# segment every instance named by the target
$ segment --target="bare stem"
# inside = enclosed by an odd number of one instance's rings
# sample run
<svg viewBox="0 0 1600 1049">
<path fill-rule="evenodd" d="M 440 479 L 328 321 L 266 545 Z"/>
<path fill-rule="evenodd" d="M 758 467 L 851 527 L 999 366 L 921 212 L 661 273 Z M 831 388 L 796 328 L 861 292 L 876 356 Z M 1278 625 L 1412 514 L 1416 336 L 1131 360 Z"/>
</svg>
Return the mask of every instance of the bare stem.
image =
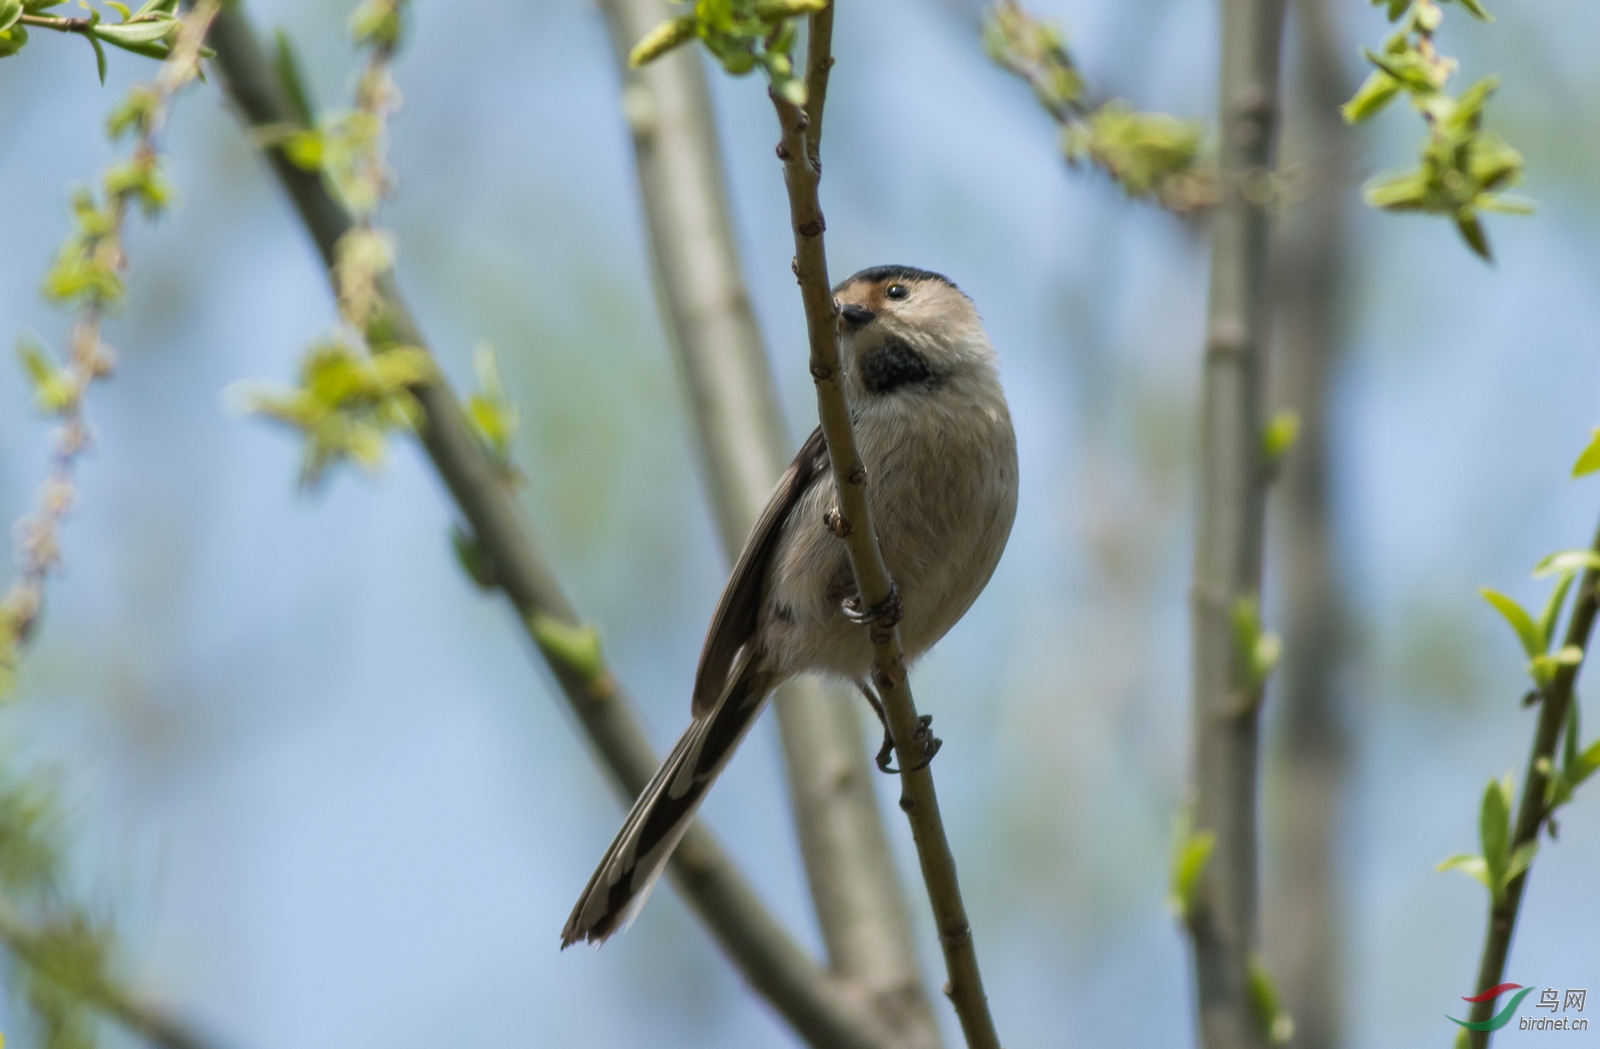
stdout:
<svg viewBox="0 0 1600 1049">
<path fill-rule="evenodd" d="M 1339 677 L 1348 653 L 1333 530 L 1328 408 L 1341 345 L 1338 305 L 1347 250 L 1343 222 L 1352 175 L 1348 131 L 1337 110 L 1350 93 L 1327 0 L 1300 0 L 1296 8 L 1301 60 L 1294 99 L 1286 105 L 1285 131 L 1276 165 L 1281 178 L 1300 165 L 1316 165 L 1320 171 L 1308 199 L 1281 217 L 1274 247 L 1274 306 L 1278 325 L 1273 378 L 1283 404 L 1299 417 L 1299 436 L 1284 459 L 1278 494 L 1283 529 L 1275 563 L 1283 584 L 1284 654 L 1276 700 L 1281 704 L 1278 771 L 1271 789 L 1279 877 L 1266 894 L 1266 943 L 1287 1012 L 1293 1017 L 1296 1049 L 1335 1049 L 1340 1039 L 1340 862 L 1336 842 L 1348 771 L 1347 705 Z"/>
<path fill-rule="evenodd" d="M 1540 696 L 1540 712 L 1526 770 L 1512 838 L 1505 855 L 1536 841 L 1551 812 L 1547 802 L 1547 790 L 1556 751 L 1574 699 L 1577 679 L 1583 662 L 1573 665 L 1563 664 Z M 1491 900 L 1475 992 L 1480 993 L 1501 983 L 1531 867 L 1512 879 L 1498 902 Z M 1597 614 L 1600 610 L 1600 570 L 1586 569 L 1579 583 L 1563 646 L 1573 646 L 1587 653 Z M 1494 999 L 1474 1003 L 1469 1020 L 1478 1023 L 1489 1019 L 1493 1015 Z M 1487 1049 L 1491 1036 L 1489 1031 L 1467 1031 L 1472 1049 Z M 1600 554 L 1600 530 L 1590 548 Z"/>
<path fill-rule="evenodd" d="M 818 196 L 820 166 L 809 129 L 819 123 L 831 59 L 832 5 L 810 18 L 807 69 L 808 108 L 803 111 L 773 94 L 782 134 L 778 155 L 783 162 L 796 247 L 795 266 L 807 320 L 811 372 L 816 385 L 819 414 L 837 486 L 841 524 L 857 589 L 865 607 L 879 606 L 889 598 L 893 584 L 881 555 L 866 493 L 867 476 L 856 446 L 842 381 L 836 307 L 828 276 L 823 235 L 825 224 Z M 934 911 L 949 978 L 948 991 L 970 1049 L 998 1049 L 999 1041 L 986 999 L 952 853 L 942 823 L 930 767 L 919 766 L 918 715 L 908 683 L 898 628 L 875 623 L 870 629 L 874 653 L 874 681 L 884 704 L 903 775 L 900 805 L 909 817 L 925 882 Z"/>
<path fill-rule="evenodd" d="M 622 793 L 631 800 L 658 766 L 631 701 L 605 665 L 579 667 L 552 646 L 536 624 L 551 621 L 576 629 L 581 623 L 538 549 L 498 469 L 471 435 L 455 396 L 441 378 L 432 379 L 413 390 L 426 413 L 421 442 L 490 563 L 495 582 L 513 605 L 580 723 Z M 836 980 L 815 964 L 764 907 L 710 832 L 698 823 L 690 827 L 669 868 L 675 882 L 749 983 L 814 1047 L 877 1047 L 886 1043 L 870 1017 Z M 246 123 L 257 129 L 295 124 L 294 111 L 270 71 L 240 4 L 232 4 L 220 16 L 210 39 L 226 89 Z M 333 264 L 335 243 L 352 227 L 351 217 L 327 192 L 319 176 L 297 169 L 275 145 L 261 148 L 328 266 Z M 427 346 L 388 273 L 377 279 L 377 291 L 400 344 Z"/>
<path fill-rule="evenodd" d="M 1257 803 L 1260 681 L 1238 637 L 1240 609 L 1259 605 L 1266 484 L 1263 456 L 1267 231 L 1266 195 L 1248 189 L 1264 184 L 1271 160 L 1278 92 L 1278 61 L 1283 18 L 1283 0 L 1224 0 L 1219 102 L 1221 130 L 1219 166 L 1223 195 L 1211 216 L 1211 281 L 1202 386 L 1201 459 L 1193 602 L 1195 829 L 1216 837 L 1190 916 L 1201 1041 L 1205 1049 L 1248 1049 L 1267 1045 L 1269 1033 L 1253 1007 L 1251 973 L 1259 943 Z"/>
<path fill-rule="evenodd" d="M 628 69 L 627 52 L 668 13 L 661 0 L 600 0 L 621 74 L 662 315 L 693 406 L 703 471 L 725 553 L 735 560 L 789 458 L 777 392 L 736 249 L 715 122 L 702 61 L 694 48 L 680 48 L 638 69 Z M 833 971 L 870 999 L 884 1023 L 906 1046 L 938 1046 L 938 1032 L 919 972 L 904 899 L 874 791 L 857 708 L 859 697 L 826 690 L 815 679 L 798 679 L 779 688 L 775 704 L 789 772 L 791 798 L 814 905 Z"/>
</svg>

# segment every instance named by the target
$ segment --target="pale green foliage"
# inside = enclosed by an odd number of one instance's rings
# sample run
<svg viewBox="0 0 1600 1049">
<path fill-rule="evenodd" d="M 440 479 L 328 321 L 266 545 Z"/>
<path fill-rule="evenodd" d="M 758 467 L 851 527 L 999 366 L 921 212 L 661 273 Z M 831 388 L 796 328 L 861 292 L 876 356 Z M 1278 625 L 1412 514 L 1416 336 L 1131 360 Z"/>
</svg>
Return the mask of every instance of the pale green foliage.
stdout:
<svg viewBox="0 0 1600 1049">
<path fill-rule="evenodd" d="M 382 464 L 388 432 L 398 429 L 415 432 L 422 424 L 422 410 L 409 388 L 432 378 L 434 371 L 430 354 L 416 347 L 395 347 L 373 356 L 339 338 L 317 343 L 302 361 L 300 383 L 293 389 L 276 389 L 248 386 L 240 389 L 245 410 L 279 421 L 301 432 L 307 442 L 301 473 L 301 484 L 311 486 L 320 481 L 330 466 L 349 459 L 370 472 Z"/>
<path fill-rule="evenodd" d="M 1284 410 L 1277 413 L 1269 422 L 1263 433 L 1262 442 L 1262 452 L 1265 462 L 1270 466 L 1277 466 L 1297 442 L 1301 429 L 1301 421 L 1298 414 L 1291 410 Z"/>
<path fill-rule="evenodd" d="M 1531 202 L 1501 195 L 1522 179 L 1523 157 L 1496 134 L 1482 129 L 1484 107 L 1500 81 L 1497 76 L 1484 77 L 1456 97 L 1446 89 L 1458 66 L 1455 60 L 1437 53 L 1433 38 L 1442 18 L 1441 0 L 1373 0 L 1374 4 L 1387 5 L 1389 20 L 1400 22 L 1397 30 L 1386 42 L 1382 52 L 1364 51 L 1375 68 L 1342 111 L 1347 122 L 1356 123 L 1372 116 L 1404 92 L 1429 128 L 1418 167 L 1377 177 L 1366 187 L 1366 198 L 1371 206 L 1397 211 L 1421 211 L 1450 217 L 1472 250 L 1487 260 L 1492 254 L 1479 216 L 1484 210 L 1523 214 L 1532 210 Z M 1476 19 L 1490 21 L 1487 12 L 1474 0 L 1458 0 Z"/>
<path fill-rule="evenodd" d="M 1245 674 L 1244 687 L 1248 693 L 1257 694 L 1265 685 L 1281 656 L 1282 643 L 1278 635 L 1263 630 L 1257 600 L 1249 597 L 1241 597 L 1234 604 L 1232 613 L 1237 659 Z"/>
<path fill-rule="evenodd" d="M 71 27 L 55 23 L 45 24 L 44 28 L 81 34 L 91 45 L 95 55 L 99 78 L 103 84 L 107 73 L 107 60 L 103 45 L 108 44 L 126 51 L 161 60 L 167 59 L 182 27 L 178 0 L 149 0 L 136 10 L 116 0 L 106 0 L 105 6 L 117 14 L 117 21 L 107 21 L 101 11 L 84 3 L 89 12 L 82 23 Z M 27 44 L 29 37 L 22 19 L 58 6 L 65 0 L 0 0 L 0 58 L 14 54 Z"/>
<path fill-rule="evenodd" d="M 1600 738 L 1581 750 L 1581 723 L 1579 705 L 1574 698 L 1569 706 L 1567 719 L 1563 729 L 1560 764 L 1552 766 L 1548 759 L 1540 759 L 1540 771 L 1547 777 L 1546 806 L 1550 812 L 1571 800 L 1574 790 L 1600 769 Z"/>
<path fill-rule="evenodd" d="M 1176 212 L 1187 212 L 1216 202 L 1217 190 L 1215 168 L 1203 154 L 1204 127 L 1201 123 L 1158 113 L 1139 112 L 1118 98 L 1092 105 L 1088 86 L 1073 60 L 1059 28 L 1037 20 L 1013 0 L 1003 0 L 988 11 L 982 32 L 986 50 L 997 64 L 1026 81 L 1043 107 L 1063 126 L 1063 151 L 1070 164 L 1088 163 L 1108 173 L 1132 198 L 1151 199 Z"/>
<path fill-rule="evenodd" d="M 91 1049 L 96 1043 L 96 1020 L 89 1007 L 107 1000 L 114 994 L 108 974 L 112 943 L 110 929 L 95 921 L 70 896 L 65 885 L 65 871 L 53 796 L 37 778 L 19 779 L 7 769 L 0 770 L 0 938 L 17 963 L 14 992 L 27 1007 L 43 1049 Z"/>
<path fill-rule="evenodd" d="M 1529 867 L 1537 851 L 1537 839 L 1511 849 L 1512 832 L 1511 817 L 1515 795 L 1514 776 L 1509 772 L 1499 779 L 1490 779 L 1481 801 L 1479 826 L 1481 855 L 1457 854 L 1445 859 L 1436 866 L 1436 870 L 1458 869 L 1477 880 L 1488 889 L 1494 902 L 1502 899 L 1509 884 Z"/>
<path fill-rule="evenodd" d="M 1264 960 L 1258 955 L 1251 958 L 1249 966 L 1249 988 L 1252 1011 L 1271 1045 L 1286 1045 L 1293 1036 L 1294 1024 L 1292 1019 L 1282 1006 L 1281 999 Z"/>
<path fill-rule="evenodd" d="M 485 342 L 474 351 L 474 364 L 478 382 L 477 390 L 469 396 L 465 404 L 465 416 L 483 448 L 507 477 L 514 479 L 516 475 L 511 460 L 512 445 L 520 423 L 518 411 L 506 392 L 493 347 Z"/>
<path fill-rule="evenodd" d="M 1173 821 L 1173 840 L 1169 876 L 1168 908 L 1185 923 L 1193 921 L 1198 886 L 1215 845 L 1216 837 L 1214 832 L 1207 830 L 1199 831 L 1194 828 L 1192 805 L 1185 805 Z"/>
<path fill-rule="evenodd" d="M 1600 470 L 1600 428 L 1596 428 L 1592 433 L 1591 440 L 1574 464 L 1571 475 L 1575 478 L 1585 476 Z"/>
<path fill-rule="evenodd" d="M 529 626 L 540 648 L 551 661 L 574 672 L 592 689 L 601 685 L 607 677 L 598 630 L 588 625 L 573 625 L 541 612 L 534 612 L 528 618 Z"/>
<path fill-rule="evenodd" d="M 1538 689 L 1546 689 L 1562 667 L 1577 666 L 1583 659 L 1583 650 L 1570 644 L 1552 652 L 1557 622 L 1566 597 L 1578 574 L 1586 568 L 1600 569 L 1600 554 L 1580 549 L 1564 551 L 1547 556 L 1534 569 L 1533 578 L 1556 576 L 1556 583 L 1537 619 L 1510 596 L 1486 587 L 1480 588 L 1480 593 L 1498 611 L 1515 632 L 1528 659 L 1527 670 Z"/>
<path fill-rule="evenodd" d="M 830 0 L 695 0 L 689 11 L 656 27 L 635 45 L 629 56 L 630 67 L 638 68 L 697 37 L 728 73 L 739 77 L 760 68 L 766 73 L 773 92 L 795 106 L 803 106 L 807 101 L 804 81 L 794 73 L 793 51 L 796 35 L 792 19 L 825 10 Z"/>
</svg>

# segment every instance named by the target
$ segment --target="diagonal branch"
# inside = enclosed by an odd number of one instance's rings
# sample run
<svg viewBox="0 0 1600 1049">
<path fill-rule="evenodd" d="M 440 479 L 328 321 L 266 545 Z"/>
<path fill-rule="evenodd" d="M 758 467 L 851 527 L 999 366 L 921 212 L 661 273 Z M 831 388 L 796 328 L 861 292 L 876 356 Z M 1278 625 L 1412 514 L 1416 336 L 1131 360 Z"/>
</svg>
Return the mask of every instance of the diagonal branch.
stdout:
<svg viewBox="0 0 1600 1049">
<path fill-rule="evenodd" d="M 470 433 L 454 395 L 442 378 L 434 377 L 413 390 L 426 415 L 419 439 L 490 564 L 494 581 L 513 605 L 580 723 L 621 791 L 630 799 L 645 785 L 657 764 L 629 697 L 599 658 L 576 660 L 558 635 L 579 630 L 580 621 L 538 549 L 496 467 Z M 812 1044 L 819 1047 L 851 1046 L 863 1049 L 884 1044 L 876 1027 L 834 978 L 819 969 L 763 906 L 710 833 L 697 823 L 689 829 L 671 864 L 673 879 L 747 980 Z M 225 88 L 248 126 L 259 129 L 295 124 L 296 113 L 271 73 L 240 4 L 224 10 L 209 38 Z M 318 176 L 295 168 L 276 146 L 261 147 L 326 264 L 333 265 L 335 243 L 351 226 L 351 217 L 327 192 Z M 421 347 L 427 345 L 388 274 L 376 284 L 398 343 Z"/>
<path fill-rule="evenodd" d="M 680 48 L 639 69 L 628 68 L 628 51 L 664 17 L 661 0 L 600 0 L 621 72 L 662 314 L 693 405 L 703 468 L 725 552 L 735 560 L 787 461 L 787 442 L 773 379 L 736 250 L 714 117 L 701 59 L 694 49 Z M 890 1029 L 900 1032 L 908 1045 L 937 1046 L 939 1037 L 918 969 L 905 903 L 874 792 L 854 698 L 828 692 L 813 679 L 798 679 L 779 688 L 775 704 L 788 765 L 792 800 L 812 896 L 833 971 L 867 992 Z"/>
<path fill-rule="evenodd" d="M 1259 710 L 1266 670 L 1257 643 L 1267 471 L 1263 452 L 1268 216 L 1264 194 L 1247 192 L 1264 181 L 1272 161 L 1284 0 L 1224 0 L 1219 100 L 1221 132 L 1219 168 L 1223 194 L 1211 217 L 1211 276 L 1202 386 L 1200 478 L 1192 611 L 1195 828 L 1216 843 L 1186 918 L 1191 933 L 1201 1042 L 1205 1049 L 1248 1049 L 1267 1045 L 1269 1021 L 1259 1015 L 1253 990 L 1259 983 L 1257 779 L 1259 763 Z"/>
<path fill-rule="evenodd" d="M 83 988 L 84 1000 L 129 1030 L 162 1049 L 214 1049 L 213 1045 L 192 1028 L 97 972 L 92 974 L 90 986 Z M 0 901 L 0 940 L 10 952 L 32 965 L 48 968 L 47 934 L 27 923 L 6 903 Z M 80 980 L 86 974 L 73 974 Z"/>
<path fill-rule="evenodd" d="M 842 382 L 836 306 L 828 276 L 823 236 L 825 224 L 818 196 L 820 173 L 817 136 L 830 66 L 833 5 L 810 18 L 806 79 L 808 106 L 804 111 L 772 93 L 782 132 L 778 155 L 783 162 L 796 248 L 795 267 L 807 319 L 811 372 L 816 384 L 819 415 L 838 492 L 838 508 L 853 575 L 864 607 L 878 607 L 890 598 L 893 584 L 881 555 L 866 493 L 867 476 L 857 450 Z M 939 932 L 949 978 L 948 991 L 970 1049 L 998 1049 L 999 1043 L 984 991 L 952 853 L 941 820 L 931 770 L 924 764 L 919 768 L 918 715 L 908 683 L 898 628 L 875 623 L 870 629 L 874 653 L 874 675 L 903 772 L 900 806 L 908 815 Z"/>
<path fill-rule="evenodd" d="M 1575 698 L 1576 681 L 1582 666 L 1581 662 L 1561 664 L 1550 684 L 1539 695 L 1540 711 L 1512 836 L 1505 855 L 1538 842 L 1540 831 L 1552 812 L 1548 793 L 1556 750 Z M 1475 992 L 1485 991 L 1501 983 L 1531 866 L 1512 879 L 1497 900 L 1492 893 Z M 1581 577 L 1563 645 L 1581 649 L 1586 660 L 1597 614 L 1600 610 L 1600 572 L 1590 566 Z M 1470 1017 L 1471 1022 L 1486 1022 L 1494 1012 L 1495 998 L 1474 1003 Z M 1464 1030 L 1472 1049 L 1488 1049 L 1490 1032 Z M 1600 531 L 1597 532 L 1590 549 L 1600 555 Z"/>
</svg>

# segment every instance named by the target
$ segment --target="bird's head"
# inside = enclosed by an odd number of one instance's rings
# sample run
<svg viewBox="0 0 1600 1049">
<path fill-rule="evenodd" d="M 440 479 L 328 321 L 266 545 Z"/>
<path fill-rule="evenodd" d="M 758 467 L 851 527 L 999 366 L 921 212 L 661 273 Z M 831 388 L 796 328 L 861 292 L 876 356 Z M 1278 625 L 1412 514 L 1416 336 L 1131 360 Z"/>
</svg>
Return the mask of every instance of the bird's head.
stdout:
<svg viewBox="0 0 1600 1049">
<path fill-rule="evenodd" d="M 943 275 L 905 266 L 888 265 L 865 269 L 844 280 L 833 290 L 840 307 L 839 328 L 843 361 L 856 390 L 868 396 L 936 389 L 976 370 L 992 372 L 995 358 L 972 301 Z"/>
</svg>

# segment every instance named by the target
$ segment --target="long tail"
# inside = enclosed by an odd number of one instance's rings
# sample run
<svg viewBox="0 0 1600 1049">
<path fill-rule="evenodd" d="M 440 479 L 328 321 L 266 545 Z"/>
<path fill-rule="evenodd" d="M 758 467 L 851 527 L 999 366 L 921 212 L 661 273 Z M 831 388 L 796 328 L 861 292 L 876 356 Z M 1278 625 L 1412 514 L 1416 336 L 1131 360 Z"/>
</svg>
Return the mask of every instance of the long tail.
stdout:
<svg viewBox="0 0 1600 1049">
<path fill-rule="evenodd" d="M 623 826 L 585 888 L 563 930 L 562 948 L 582 940 L 600 944 L 616 931 L 626 928 L 640 911 L 708 791 L 763 708 L 773 685 L 764 675 L 752 672 L 747 665 L 736 668 L 732 683 L 711 713 L 693 722 L 638 797 Z"/>
</svg>

